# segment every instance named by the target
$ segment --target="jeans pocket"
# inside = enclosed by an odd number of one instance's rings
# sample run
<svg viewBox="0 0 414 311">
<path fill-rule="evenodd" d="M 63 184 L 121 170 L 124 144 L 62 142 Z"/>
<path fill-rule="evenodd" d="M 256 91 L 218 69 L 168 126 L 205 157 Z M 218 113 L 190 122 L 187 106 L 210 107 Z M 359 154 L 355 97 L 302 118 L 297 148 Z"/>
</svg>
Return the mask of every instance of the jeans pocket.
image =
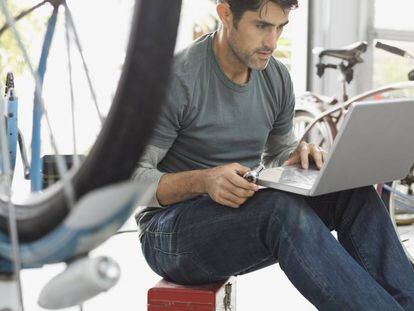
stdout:
<svg viewBox="0 0 414 311">
<path fill-rule="evenodd" d="M 211 283 L 211 274 L 201 263 L 197 255 L 191 252 L 175 253 L 168 253 L 156 248 L 155 249 L 155 259 L 161 276 L 168 281 L 179 284 L 186 285 L 195 285 Z"/>
</svg>

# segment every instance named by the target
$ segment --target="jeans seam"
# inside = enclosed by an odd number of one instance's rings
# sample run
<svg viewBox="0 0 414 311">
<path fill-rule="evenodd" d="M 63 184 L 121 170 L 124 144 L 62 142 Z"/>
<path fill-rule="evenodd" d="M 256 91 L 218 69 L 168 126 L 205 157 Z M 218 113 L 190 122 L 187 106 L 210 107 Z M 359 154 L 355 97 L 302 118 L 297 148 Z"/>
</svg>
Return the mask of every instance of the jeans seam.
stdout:
<svg viewBox="0 0 414 311">
<path fill-rule="evenodd" d="M 177 252 L 179 253 L 167 252 L 162 250 L 157 247 L 154 247 L 154 251 L 155 250 L 166 255 L 176 256 L 185 255 L 190 255 L 190 258 L 193 263 L 195 263 L 195 265 L 205 273 L 207 274 L 209 282 L 211 281 L 211 279 L 212 273 L 202 265 L 201 265 L 199 259 L 197 262 L 193 257 L 201 258 L 198 255 L 193 252 Z"/>
<path fill-rule="evenodd" d="M 158 251 L 164 254 L 168 255 L 172 255 L 176 256 L 186 254 L 191 254 L 191 252 L 168 252 L 161 249 L 155 246 L 153 248 Z"/>
<path fill-rule="evenodd" d="M 374 271 L 371 269 L 370 264 L 366 261 L 365 257 L 361 254 L 358 248 L 357 243 L 355 243 L 354 238 L 351 232 L 349 234 L 350 240 L 355 249 L 355 251 L 363 266 L 371 275 L 375 275 L 376 274 L 371 272 Z"/>
<path fill-rule="evenodd" d="M 350 230 L 348 234 L 351 242 L 354 247 L 356 254 L 358 257 L 363 267 L 372 275 L 371 272 L 373 271 L 363 255 L 360 252 L 357 244 L 354 239 L 353 235 Z M 341 221 L 341 226 L 340 231 L 342 227 L 347 227 L 352 217 L 350 216 L 348 216 Z"/>
<path fill-rule="evenodd" d="M 294 243 L 292 241 L 284 228 L 282 224 L 281 229 L 285 234 L 288 240 L 292 246 L 293 252 L 294 250 L 297 255 L 298 261 L 300 262 L 304 270 L 310 275 L 311 275 L 314 280 L 314 281 L 319 288 L 327 295 L 329 300 L 331 301 L 335 301 L 334 296 L 329 292 L 328 288 L 324 286 L 320 283 L 317 281 L 317 277 L 311 270 L 307 268 L 309 266 L 304 264 L 304 260 L 299 256 L 299 253 L 296 248 Z M 280 224 L 281 222 L 277 215 L 275 215 L 275 219 L 276 217 Z"/>
<path fill-rule="evenodd" d="M 173 235 L 177 233 L 178 232 L 169 232 L 157 231 L 145 230 L 146 233 L 155 234 L 171 235 Z"/>
<path fill-rule="evenodd" d="M 271 258 L 274 255 L 269 255 L 269 256 L 263 259 L 259 262 L 251 265 L 244 269 L 237 272 L 236 275 L 241 274 L 244 272 L 249 270 L 256 266 L 262 265 L 261 264 Z"/>
<path fill-rule="evenodd" d="M 344 217 L 341 221 L 341 224 L 339 228 L 337 229 L 341 230 L 344 226 L 345 227 L 349 224 L 352 217 L 353 216 L 349 216 L 345 218 Z"/>
</svg>

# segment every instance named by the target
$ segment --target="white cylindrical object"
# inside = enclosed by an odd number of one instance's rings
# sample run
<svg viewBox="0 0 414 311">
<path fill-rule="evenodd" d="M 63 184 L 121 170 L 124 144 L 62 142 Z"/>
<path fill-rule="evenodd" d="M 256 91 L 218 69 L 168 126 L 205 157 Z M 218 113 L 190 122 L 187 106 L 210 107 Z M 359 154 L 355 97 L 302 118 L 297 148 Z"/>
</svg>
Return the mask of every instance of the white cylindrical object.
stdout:
<svg viewBox="0 0 414 311">
<path fill-rule="evenodd" d="M 19 306 L 17 286 L 17 281 L 15 277 L 13 276 L 8 277 L 0 275 L 0 310 L 17 310 Z"/>
<path fill-rule="evenodd" d="M 48 282 L 41 292 L 38 303 L 41 307 L 48 309 L 58 309 L 65 308 L 81 304 L 85 301 L 103 292 L 108 290 L 116 284 L 120 276 L 120 267 L 115 261 L 108 257 L 86 258 L 88 257 L 77 260 L 69 264 L 65 270 Z"/>
</svg>

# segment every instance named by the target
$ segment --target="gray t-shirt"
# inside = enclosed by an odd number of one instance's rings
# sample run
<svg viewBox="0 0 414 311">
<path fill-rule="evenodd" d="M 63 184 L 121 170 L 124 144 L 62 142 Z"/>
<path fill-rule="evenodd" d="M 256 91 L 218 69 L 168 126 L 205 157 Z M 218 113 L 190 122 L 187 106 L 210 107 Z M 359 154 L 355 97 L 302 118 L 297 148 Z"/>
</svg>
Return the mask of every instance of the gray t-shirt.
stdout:
<svg viewBox="0 0 414 311">
<path fill-rule="evenodd" d="M 251 168 L 263 161 L 268 166 L 280 165 L 294 149 L 297 143 L 292 131 L 292 125 L 294 113 L 294 95 L 291 79 L 285 66 L 275 59 L 271 59 L 266 69 L 262 71 L 251 70 L 248 83 L 241 85 L 236 84 L 227 77 L 221 69 L 213 51 L 214 33 L 203 36 L 186 49 L 176 55 L 165 102 L 146 152 L 141 160 L 135 175 L 136 180 L 148 186 L 154 193 L 152 207 L 140 211 L 136 216 L 141 231 L 153 214 L 162 208 L 156 200 L 155 193 L 158 182 L 163 173 L 168 173 L 208 168 L 236 162 Z"/>
</svg>

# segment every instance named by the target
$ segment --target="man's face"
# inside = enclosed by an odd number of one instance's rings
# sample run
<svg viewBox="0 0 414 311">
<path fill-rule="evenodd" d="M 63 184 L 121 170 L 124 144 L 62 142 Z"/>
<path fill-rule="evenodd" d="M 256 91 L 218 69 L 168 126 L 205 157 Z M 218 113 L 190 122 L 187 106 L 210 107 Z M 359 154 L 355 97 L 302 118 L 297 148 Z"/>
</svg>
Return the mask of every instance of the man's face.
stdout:
<svg viewBox="0 0 414 311">
<path fill-rule="evenodd" d="M 289 10 L 283 10 L 273 2 L 269 2 L 264 5 L 262 9 L 257 11 L 246 11 L 239 21 L 236 28 L 233 24 L 229 25 L 228 36 L 229 45 L 235 57 L 247 67 L 252 69 L 259 70 L 265 69 L 277 45 L 277 41 L 282 33 L 284 27 L 288 22 Z"/>
</svg>

